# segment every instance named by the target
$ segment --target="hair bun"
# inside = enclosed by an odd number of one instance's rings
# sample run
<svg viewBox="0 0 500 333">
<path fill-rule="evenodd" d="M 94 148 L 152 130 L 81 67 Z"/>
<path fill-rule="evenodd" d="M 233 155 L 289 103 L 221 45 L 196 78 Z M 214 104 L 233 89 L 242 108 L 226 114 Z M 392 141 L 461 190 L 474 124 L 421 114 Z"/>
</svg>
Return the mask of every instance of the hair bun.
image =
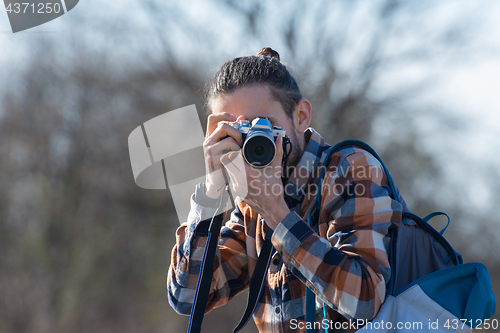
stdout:
<svg viewBox="0 0 500 333">
<path fill-rule="evenodd" d="M 256 55 L 257 56 L 267 56 L 275 58 L 279 61 L 280 61 L 280 57 L 278 52 L 269 47 L 265 47 L 259 51 Z"/>
</svg>

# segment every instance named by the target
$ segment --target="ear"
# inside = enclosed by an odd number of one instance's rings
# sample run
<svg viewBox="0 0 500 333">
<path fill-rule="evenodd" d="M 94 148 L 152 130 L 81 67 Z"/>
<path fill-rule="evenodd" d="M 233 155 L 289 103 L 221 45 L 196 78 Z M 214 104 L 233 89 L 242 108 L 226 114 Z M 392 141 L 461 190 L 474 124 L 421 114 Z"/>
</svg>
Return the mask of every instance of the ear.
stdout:
<svg viewBox="0 0 500 333">
<path fill-rule="evenodd" d="M 303 98 L 298 102 L 295 108 L 294 113 L 294 123 L 295 127 L 298 132 L 302 133 L 308 128 L 310 124 L 312 111 L 312 107 L 310 103 L 307 99 Z"/>
</svg>

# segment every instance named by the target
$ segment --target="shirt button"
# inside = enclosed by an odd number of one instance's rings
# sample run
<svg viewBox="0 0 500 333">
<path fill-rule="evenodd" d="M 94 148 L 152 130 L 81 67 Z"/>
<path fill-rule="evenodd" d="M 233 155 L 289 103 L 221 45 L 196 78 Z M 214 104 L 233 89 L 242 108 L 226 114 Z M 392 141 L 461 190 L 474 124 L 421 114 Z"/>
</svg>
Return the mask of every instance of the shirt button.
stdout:
<svg viewBox="0 0 500 333">
<path fill-rule="evenodd" d="M 273 264 L 277 266 L 278 265 L 280 264 L 280 260 L 277 258 L 273 260 Z"/>
<path fill-rule="evenodd" d="M 275 308 L 275 313 L 278 314 L 281 312 L 281 309 L 278 307 Z"/>
</svg>

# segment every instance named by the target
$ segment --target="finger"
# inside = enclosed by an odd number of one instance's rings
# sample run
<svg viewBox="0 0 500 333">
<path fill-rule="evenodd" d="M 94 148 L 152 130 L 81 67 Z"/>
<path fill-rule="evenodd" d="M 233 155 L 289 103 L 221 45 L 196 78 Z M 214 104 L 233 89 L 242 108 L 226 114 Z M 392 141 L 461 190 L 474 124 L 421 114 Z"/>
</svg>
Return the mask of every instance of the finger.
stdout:
<svg viewBox="0 0 500 333">
<path fill-rule="evenodd" d="M 221 162 L 228 171 L 232 173 L 235 178 L 240 179 L 246 179 L 246 165 L 244 161 L 240 150 L 237 152 L 232 152 L 225 154 L 221 157 Z"/>
<path fill-rule="evenodd" d="M 211 114 L 208 116 L 206 137 L 209 137 L 212 133 L 217 127 L 219 122 L 224 121 L 234 122 L 237 118 L 233 115 L 229 113 L 218 113 L 216 114 Z"/>
<path fill-rule="evenodd" d="M 210 143 L 211 142 L 215 142 L 220 141 L 224 139 L 229 136 L 229 137 L 233 138 L 236 143 L 240 146 L 242 146 L 243 142 L 241 132 L 227 123 L 221 122 L 220 121 L 217 127 L 207 139 L 206 142 Z"/>
<path fill-rule="evenodd" d="M 227 173 L 226 173 L 234 184 L 235 184 L 235 179 L 234 174 L 236 170 L 235 169 L 230 156 L 230 155 L 234 153 L 226 153 L 228 154 L 223 154 L 220 159 L 222 165 L 224 166 Z"/>
<path fill-rule="evenodd" d="M 232 186 L 231 186 L 234 191 L 233 195 L 236 194 L 242 198 L 245 198 L 248 193 L 246 166 L 248 166 L 244 163 L 241 151 L 237 152 L 233 152 L 226 154 L 221 157 L 221 162 L 224 166 L 231 181 Z"/>
<path fill-rule="evenodd" d="M 225 154 L 226 153 L 222 153 L 220 154 L 211 155 L 210 158 L 207 158 L 205 163 L 206 165 L 207 170 L 209 170 L 209 172 L 214 172 L 222 168 L 222 158 Z M 231 163 L 230 161 L 227 163 Z"/>
<path fill-rule="evenodd" d="M 205 150 L 205 154 L 210 154 L 213 156 L 218 155 L 222 155 L 229 152 L 235 152 L 241 150 L 240 146 L 236 143 L 232 137 L 228 137 L 208 147 L 204 148 Z"/>
<path fill-rule="evenodd" d="M 227 174 L 228 175 L 230 180 L 229 183 L 229 189 L 233 198 L 239 196 L 240 194 L 240 186 L 237 179 L 236 178 L 232 173 L 228 171 Z"/>
<path fill-rule="evenodd" d="M 225 139 L 210 145 L 210 142 L 204 142 L 203 148 L 204 152 L 205 164 L 208 171 L 211 172 L 217 170 L 221 167 L 220 160 L 221 156 L 227 152 L 236 151 L 240 151 L 240 146 L 236 143 L 232 137 L 229 137 Z"/>
</svg>

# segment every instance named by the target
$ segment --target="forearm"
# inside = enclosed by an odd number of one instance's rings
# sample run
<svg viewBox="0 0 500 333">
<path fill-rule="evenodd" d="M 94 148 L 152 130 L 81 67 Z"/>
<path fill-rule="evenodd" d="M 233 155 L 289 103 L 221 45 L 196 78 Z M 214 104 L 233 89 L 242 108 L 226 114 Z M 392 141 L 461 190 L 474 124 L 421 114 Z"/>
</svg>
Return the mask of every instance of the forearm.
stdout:
<svg viewBox="0 0 500 333">
<path fill-rule="evenodd" d="M 348 239 L 343 246 L 332 246 L 328 240 L 318 235 L 295 213 L 290 213 L 275 229 L 272 240 L 273 244 L 277 251 L 281 253 L 283 260 L 287 266 L 306 286 L 310 287 L 321 300 L 348 319 L 372 319 L 378 311 L 385 298 L 385 285 L 390 269 L 386 252 L 382 249 L 374 248 L 368 245 L 373 243 L 373 239 L 380 237 L 376 242 L 382 244 L 385 236 L 370 229 L 361 229 L 350 235 L 346 229 L 345 237 L 351 237 L 352 244 Z M 377 224 L 377 229 L 382 230 L 390 227 L 390 223 L 384 224 Z M 353 239 L 357 239 L 358 246 L 355 245 Z"/>
<path fill-rule="evenodd" d="M 169 295 L 169 300 L 173 308 L 178 312 L 182 314 L 189 314 L 194 297 L 202 259 L 207 238 L 208 231 L 206 227 L 208 220 L 202 221 L 188 220 L 188 222 L 180 226 L 176 232 L 176 243 L 172 249 L 170 265 L 167 278 L 167 287 Z M 215 262 L 219 261 L 219 253 L 216 253 Z M 189 217 L 197 215 L 191 212 Z M 209 301 L 213 296 L 213 292 L 209 296 Z M 216 270 L 213 275 L 217 275 Z"/>
</svg>

